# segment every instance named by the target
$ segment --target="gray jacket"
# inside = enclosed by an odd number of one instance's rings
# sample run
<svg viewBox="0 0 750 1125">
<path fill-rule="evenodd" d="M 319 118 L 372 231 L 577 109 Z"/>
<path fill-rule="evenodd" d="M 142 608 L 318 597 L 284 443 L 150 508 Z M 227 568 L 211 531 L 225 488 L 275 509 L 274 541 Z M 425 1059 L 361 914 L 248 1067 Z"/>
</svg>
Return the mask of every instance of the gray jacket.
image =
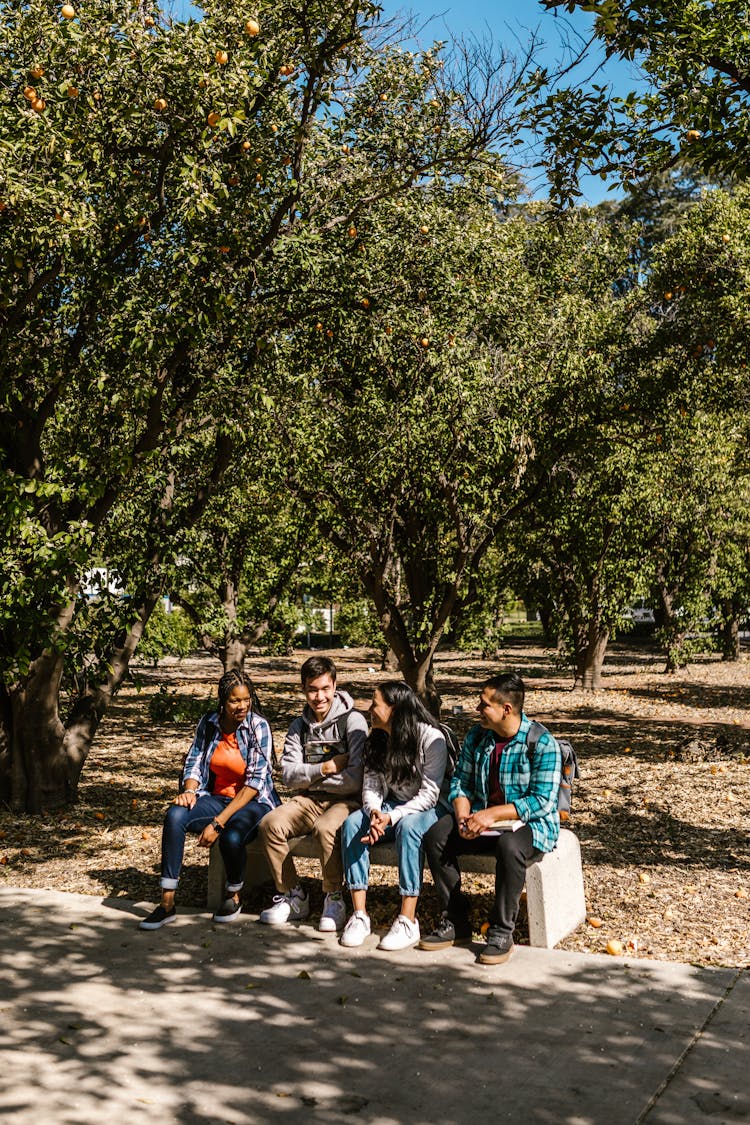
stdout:
<svg viewBox="0 0 750 1125">
<path fill-rule="evenodd" d="M 368 731 L 367 722 L 363 714 L 355 710 L 351 696 L 340 688 L 336 690 L 330 710 L 320 724 L 307 704 L 301 716 L 291 724 L 286 737 L 281 759 L 282 782 L 290 789 L 307 791 L 311 796 L 316 795 L 332 798 L 361 798 L 363 771 L 363 750 Z M 349 762 L 343 771 L 325 776 L 321 772 L 321 763 L 326 759 L 342 753 L 349 753 Z"/>
</svg>

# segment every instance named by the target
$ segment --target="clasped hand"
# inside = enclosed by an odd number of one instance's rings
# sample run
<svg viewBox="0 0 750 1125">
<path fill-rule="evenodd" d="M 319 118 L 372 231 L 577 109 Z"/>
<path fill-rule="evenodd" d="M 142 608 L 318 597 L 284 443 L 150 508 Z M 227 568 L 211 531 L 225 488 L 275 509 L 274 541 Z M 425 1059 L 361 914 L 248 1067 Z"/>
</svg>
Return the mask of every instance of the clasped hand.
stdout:
<svg viewBox="0 0 750 1125">
<path fill-rule="evenodd" d="M 484 830 L 490 827 L 496 821 L 496 815 L 486 808 L 472 813 L 461 821 L 459 827 L 459 832 L 462 837 L 466 839 L 474 839 L 481 835 Z"/>
<path fill-rule="evenodd" d="M 369 833 L 365 836 L 360 841 L 369 845 L 374 845 L 384 834 L 386 829 L 391 822 L 391 818 L 389 813 L 384 813 L 380 810 L 373 810 L 370 815 L 370 826 Z"/>
</svg>

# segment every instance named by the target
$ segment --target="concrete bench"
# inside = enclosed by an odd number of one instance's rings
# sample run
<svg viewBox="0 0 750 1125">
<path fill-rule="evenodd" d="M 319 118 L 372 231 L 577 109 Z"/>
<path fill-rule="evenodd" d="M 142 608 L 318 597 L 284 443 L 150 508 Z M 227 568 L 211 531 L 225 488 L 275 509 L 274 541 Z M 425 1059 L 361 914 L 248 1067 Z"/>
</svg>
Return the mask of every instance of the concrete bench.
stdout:
<svg viewBox="0 0 750 1125">
<path fill-rule="evenodd" d="M 527 870 L 526 889 L 530 946 L 552 948 L 585 920 L 586 913 L 580 845 L 573 831 L 562 829 L 556 848 Z M 212 912 L 220 906 L 224 896 L 225 872 L 219 847 L 210 848 L 207 900 L 208 909 Z M 253 887 L 270 880 L 271 876 L 260 843 L 257 839 L 247 846 L 246 887 Z M 494 875 L 495 861 L 492 855 L 465 855 L 460 860 L 462 872 Z M 318 855 L 311 835 L 290 840 L 290 852 L 299 858 L 317 859 Z M 396 848 L 385 842 L 372 849 L 371 862 L 377 865 L 397 867 Z"/>
</svg>

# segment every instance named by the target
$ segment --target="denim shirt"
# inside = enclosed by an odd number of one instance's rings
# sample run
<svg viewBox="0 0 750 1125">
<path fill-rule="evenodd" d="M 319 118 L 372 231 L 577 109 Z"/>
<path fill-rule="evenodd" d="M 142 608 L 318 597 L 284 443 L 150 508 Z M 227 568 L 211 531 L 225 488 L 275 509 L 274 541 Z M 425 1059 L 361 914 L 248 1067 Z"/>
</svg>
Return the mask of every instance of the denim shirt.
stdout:
<svg viewBox="0 0 750 1125">
<path fill-rule="evenodd" d="M 245 786 L 257 790 L 257 800 L 271 808 L 277 807 L 281 802 L 274 788 L 271 763 L 272 751 L 272 739 L 269 725 L 263 717 L 250 712 L 236 730 L 238 748 L 246 764 Z M 188 778 L 198 782 L 198 795 L 210 793 L 210 761 L 222 735 L 217 711 L 203 716 L 199 722 L 193 741 L 185 760 L 182 776 L 183 787 Z"/>
<path fill-rule="evenodd" d="M 507 744 L 500 759 L 498 780 L 505 794 L 506 802 L 515 805 L 520 820 L 531 827 L 534 847 L 545 852 L 551 851 L 557 842 L 560 826 L 557 802 L 561 776 L 561 754 L 555 738 L 547 730 L 540 736 L 531 761 L 526 747 L 531 722 L 524 713 L 517 733 Z M 496 738 L 495 733 L 476 724 L 466 734 L 451 782 L 449 797 L 451 802 L 461 795 L 470 801 L 472 812 L 487 808 L 489 803 L 489 769 Z"/>
</svg>

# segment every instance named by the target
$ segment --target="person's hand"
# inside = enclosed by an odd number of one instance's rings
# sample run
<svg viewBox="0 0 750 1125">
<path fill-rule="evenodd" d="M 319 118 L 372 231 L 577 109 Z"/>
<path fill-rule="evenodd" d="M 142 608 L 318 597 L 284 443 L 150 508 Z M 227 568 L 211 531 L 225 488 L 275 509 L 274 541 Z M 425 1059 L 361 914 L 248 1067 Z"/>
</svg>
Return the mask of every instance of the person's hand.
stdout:
<svg viewBox="0 0 750 1125">
<path fill-rule="evenodd" d="M 195 790 L 184 790 L 176 796 L 173 802 L 176 805 L 191 808 L 194 806 L 197 800 L 197 794 Z"/>
<path fill-rule="evenodd" d="M 349 760 L 349 753 L 342 753 L 325 760 L 321 765 L 321 772 L 323 776 L 329 776 L 333 774 L 341 772 L 347 765 Z"/>
<path fill-rule="evenodd" d="M 198 839 L 198 846 L 210 848 L 219 837 L 219 834 L 210 822 L 202 831 Z"/>
<path fill-rule="evenodd" d="M 373 846 L 384 834 L 386 828 L 391 822 L 390 814 L 384 813 L 380 810 L 373 810 L 370 815 L 370 827 L 368 835 L 360 839 L 362 842 Z"/>
<path fill-rule="evenodd" d="M 464 823 L 463 829 L 461 833 L 464 838 L 471 839 L 478 837 L 484 830 L 489 828 L 496 822 L 497 818 L 496 814 L 492 811 L 488 809 L 483 809 L 469 814 Z"/>
</svg>

